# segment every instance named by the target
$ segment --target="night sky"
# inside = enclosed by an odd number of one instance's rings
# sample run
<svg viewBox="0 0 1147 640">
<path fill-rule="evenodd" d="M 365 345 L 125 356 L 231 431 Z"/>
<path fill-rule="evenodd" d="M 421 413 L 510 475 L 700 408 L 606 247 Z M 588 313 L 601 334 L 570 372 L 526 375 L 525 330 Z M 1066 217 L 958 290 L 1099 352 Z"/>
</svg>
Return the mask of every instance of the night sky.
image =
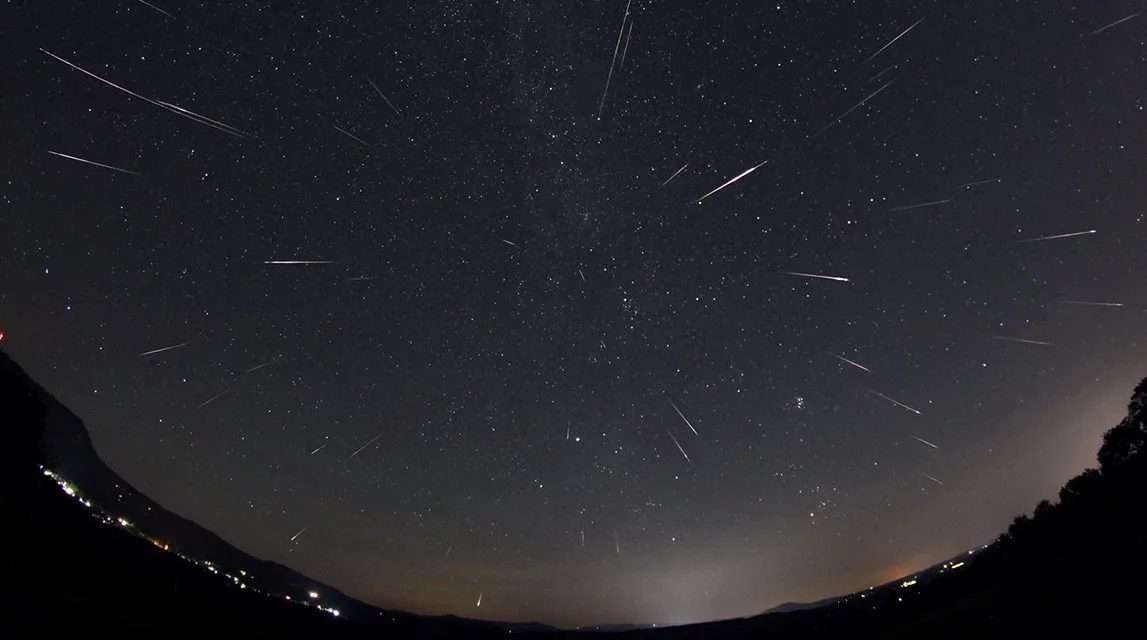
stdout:
<svg viewBox="0 0 1147 640">
<path fill-rule="evenodd" d="M 754 613 L 787 600 L 811 600 L 878 584 L 989 541 L 1015 517 L 1093 461 L 1100 434 L 1116 422 L 1146 364 L 1147 183 L 1147 17 L 1140 2 L 719 2 L 633 0 L 598 2 L 152 2 L 8 2 L 3 8 L 0 186 L 0 324 L 4 348 L 86 422 L 103 459 L 143 492 L 255 555 L 286 564 L 377 605 L 420 612 L 554 623 L 687 622 Z"/>
</svg>

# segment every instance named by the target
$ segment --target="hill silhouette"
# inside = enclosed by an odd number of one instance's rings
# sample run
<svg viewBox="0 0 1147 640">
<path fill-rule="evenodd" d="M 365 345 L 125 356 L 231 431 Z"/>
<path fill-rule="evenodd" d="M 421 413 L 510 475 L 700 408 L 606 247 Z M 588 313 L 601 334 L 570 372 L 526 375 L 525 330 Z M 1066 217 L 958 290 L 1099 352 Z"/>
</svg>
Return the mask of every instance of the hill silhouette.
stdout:
<svg viewBox="0 0 1147 640">
<path fill-rule="evenodd" d="M 319 592 L 327 606 L 350 616 L 359 616 L 376 611 L 376 609 L 280 564 L 256 558 L 238 549 L 204 527 L 169 511 L 135 488 L 104 463 L 97 453 L 82 421 L 45 391 L 29 379 L 30 384 L 46 409 L 40 445 L 42 453 L 51 461 L 51 469 L 63 478 L 80 488 L 87 499 L 131 523 L 133 529 L 145 533 L 147 537 L 186 557 L 208 560 L 236 575 L 245 572 L 248 583 L 261 583 L 284 595 L 303 598 L 312 592 Z M 16 364 L 6 358 L 0 359 L 0 367 L 10 367 Z"/>
<path fill-rule="evenodd" d="M 281 565 L 249 556 L 195 523 L 168 512 L 117 475 L 98 458 L 84 424 L 38 384 L 4 352 L 0 351 L 0 507 L 6 523 L 0 530 L 0 602 L 4 603 L 3 623 L 11 628 L 20 623 L 55 634 L 108 627 L 122 633 L 178 638 L 225 637 L 375 637 L 381 632 L 400 637 L 502 637 L 506 631 L 495 624 L 446 616 L 434 618 L 381 610 L 363 603 Z M 73 483 L 90 507 L 61 490 L 57 477 Z M 321 593 L 321 600 L 310 602 L 310 591 Z"/>
<path fill-rule="evenodd" d="M 1147 542 L 1147 378 L 1134 388 L 1126 417 L 1104 435 L 1097 466 L 1066 482 L 1056 502 L 1040 501 L 1031 515 L 1020 515 L 994 544 L 880 587 L 808 604 L 790 603 L 750 618 L 655 629 L 633 625 L 613 625 L 614 633 L 558 632 L 539 624 L 502 625 L 447 616 L 431 617 L 379 610 L 283 566 L 250 556 L 200 526 L 166 510 L 129 485 L 99 459 L 82 422 L 0 350 L 0 528 L 0 603 L 0 621 L 8 628 L 23 628 L 52 636 L 100 630 L 130 637 L 213 638 L 505 637 L 605 636 L 641 639 L 761 637 L 840 638 L 964 637 L 986 633 L 989 637 L 1117 633 L 1139 635 L 1147 618 L 1140 583 L 1147 560 L 1141 550 Z"/>
</svg>

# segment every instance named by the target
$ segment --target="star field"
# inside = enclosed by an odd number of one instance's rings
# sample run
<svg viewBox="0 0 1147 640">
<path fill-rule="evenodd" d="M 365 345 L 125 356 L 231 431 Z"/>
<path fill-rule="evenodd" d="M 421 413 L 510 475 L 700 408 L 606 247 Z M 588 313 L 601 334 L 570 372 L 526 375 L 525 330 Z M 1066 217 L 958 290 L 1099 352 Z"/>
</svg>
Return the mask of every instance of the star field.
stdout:
<svg viewBox="0 0 1147 640">
<path fill-rule="evenodd" d="M 991 540 L 1012 518 L 1088 464 L 1146 361 L 1144 272 L 1147 31 L 1137 3 L 736 2 L 534 2 L 431 0 L 413 3 L 7 2 L 0 200 L 0 322 L 5 348 L 85 421 L 104 460 L 147 495 L 241 547 L 386 608 L 561 625 L 696 621 L 755 613 L 787 600 L 813 600 L 881 583 Z"/>
</svg>

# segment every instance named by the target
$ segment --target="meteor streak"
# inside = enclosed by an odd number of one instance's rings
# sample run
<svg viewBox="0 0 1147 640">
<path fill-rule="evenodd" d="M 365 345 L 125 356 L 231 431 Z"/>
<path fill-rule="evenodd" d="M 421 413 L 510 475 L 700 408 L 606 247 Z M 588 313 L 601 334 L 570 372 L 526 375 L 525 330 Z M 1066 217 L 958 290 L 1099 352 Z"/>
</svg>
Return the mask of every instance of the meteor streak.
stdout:
<svg viewBox="0 0 1147 640">
<path fill-rule="evenodd" d="M 244 372 L 246 373 L 251 373 L 267 366 L 276 362 L 282 358 L 276 358 L 274 359 L 258 365 L 249 369 Z"/>
<path fill-rule="evenodd" d="M 600 121 L 604 107 L 604 105 L 617 58 L 618 51 L 620 47 L 622 36 L 624 35 L 625 25 L 628 18 L 630 7 L 632 0 L 628 0 L 621 26 L 619 30 L 619 34 L 613 55 L 609 72 L 599 107 L 598 120 Z"/>
<path fill-rule="evenodd" d="M 42 48 L 39 48 L 42 52 L 63 63 L 97 80 L 131 96 L 177 114 L 181 116 L 223 131 L 237 137 L 243 137 L 239 130 L 173 105 L 149 98 L 116 84 Z"/>
<path fill-rule="evenodd" d="M 830 352 L 830 355 L 844 362 L 862 370 L 867 372 L 871 372 L 871 370 L 864 366 L 856 362 L 839 355 Z"/>
<path fill-rule="evenodd" d="M 52 151 L 48 151 L 48 153 L 64 158 L 116 171 L 133 175 L 140 176 L 141 174 L 132 171 L 93 161 Z"/>
<path fill-rule="evenodd" d="M 866 389 L 871 393 L 895 405 L 912 412 L 918 415 L 922 415 L 922 412 L 894 399 L 872 389 Z"/>
<path fill-rule="evenodd" d="M 682 172 L 689 165 L 686 163 L 669 177 L 669 178 L 660 185 L 662 187 L 666 186 L 670 182 Z"/>
<path fill-rule="evenodd" d="M 880 93 L 893 83 L 890 81 L 885 84 L 849 109 L 832 121 L 827 124 L 809 138 L 811 140 L 817 137 L 826 130 L 834 125 L 855 110 Z"/>
<path fill-rule="evenodd" d="M 876 80 L 877 80 L 889 71 L 896 67 L 896 65 L 890 65 L 875 75 L 866 80 L 864 84 L 868 84 Z"/>
<path fill-rule="evenodd" d="M 518 246 L 517 244 L 513 242 L 506 239 L 501 239 L 503 240 L 501 241 L 510 246 L 517 248 Z"/>
<path fill-rule="evenodd" d="M 65 59 L 50 52 L 40 47 L 40 51 L 66 64 L 71 67 L 112 87 L 131 96 L 159 106 L 163 106 L 151 99 L 136 93 L 121 86 L 111 82 L 70 62 Z"/>
<path fill-rule="evenodd" d="M 991 336 L 995 339 L 1027 344 L 1048 346 L 1052 346 L 1052 343 L 1041 341 L 1004 336 Z"/>
<path fill-rule="evenodd" d="M 369 143 L 349 132 L 335 125 L 332 125 L 334 129 L 353 139 L 358 142 L 367 147 L 373 149 L 374 147 Z"/>
<path fill-rule="evenodd" d="M 309 455 L 313 456 L 319 452 L 326 447 L 330 443 L 325 443 L 320 446 L 312 451 L 311 451 Z"/>
<path fill-rule="evenodd" d="M 1139 13 L 1134 13 L 1130 15 L 1107 25 L 1096 30 L 1086 35 L 1091 36 L 1096 35 L 1113 27 L 1129 20 L 1139 15 Z"/>
<path fill-rule="evenodd" d="M 293 542 L 298 538 L 306 531 L 308 527 L 304 527 L 300 530 L 290 538 L 290 541 Z"/>
<path fill-rule="evenodd" d="M 170 18 L 174 18 L 171 14 L 164 10 L 144 0 L 137 0 L 141 3 L 165 15 Z"/>
<path fill-rule="evenodd" d="M 625 45 L 623 49 L 622 55 L 619 67 L 619 69 L 623 69 L 625 62 L 629 45 L 632 35 L 633 26 L 633 22 L 630 20 L 628 34 L 626 37 Z"/>
<path fill-rule="evenodd" d="M 938 446 L 930 442 L 920 438 L 913 435 L 911 437 L 920 442 L 934 449 L 938 449 Z"/>
<path fill-rule="evenodd" d="M 1059 302 L 1063 304 L 1082 305 L 1095 306 L 1118 307 L 1124 306 L 1124 303 L 1104 302 L 1094 302 L 1080 301 L 1064 300 Z"/>
<path fill-rule="evenodd" d="M 364 450 L 380 438 L 382 434 L 378 434 L 369 441 L 354 452 L 350 457 L 353 458 Z"/>
<path fill-rule="evenodd" d="M 1073 237 L 1097 233 L 1097 230 L 1093 230 L 1045 236 L 1029 239 L 1017 241 L 1017 243 L 1028 243 L 1040 241 Z"/>
<path fill-rule="evenodd" d="M 368 78 L 368 82 L 386 103 L 396 114 L 396 115 L 401 116 L 401 114 L 397 108 L 393 105 L 385 95 L 373 81 Z"/>
<path fill-rule="evenodd" d="M 673 435 L 672 432 L 667 430 L 668 436 L 669 434 L 674 443 L 685 458 L 687 462 L 691 462 L 691 461 L 677 440 Z"/>
<path fill-rule="evenodd" d="M 316 260 L 272 260 L 268 261 L 265 261 L 264 264 L 271 265 L 311 265 L 334 264 L 334 261 Z"/>
<path fill-rule="evenodd" d="M 932 206 L 949 203 L 953 200 L 947 199 L 921 203 L 896 207 L 889 210 L 892 212 L 901 211 Z"/>
<path fill-rule="evenodd" d="M 157 349 L 144 352 L 136 355 L 140 356 L 145 356 L 159 353 L 179 348 L 187 345 L 189 343 L 182 343 L 175 345 Z"/>
<path fill-rule="evenodd" d="M 694 434 L 699 436 L 699 434 L 690 422 L 684 415 L 671 399 L 669 399 L 669 402 L 674 409 L 691 430 L 695 433 Z"/>
<path fill-rule="evenodd" d="M 944 485 L 944 483 L 936 478 L 926 473 L 922 473 L 925 477 L 934 482 L 942 486 Z"/>
<path fill-rule="evenodd" d="M 705 199 L 727 187 L 748 175 L 768 162 L 767 160 L 744 171 L 740 174 L 721 185 L 703 196 L 697 200 L 697 204 L 701 204 Z"/>
<path fill-rule="evenodd" d="M 781 271 L 782 274 L 804 277 L 811 278 L 824 279 L 843 282 L 851 282 L 848 278 L 800 272 Z"/>
<path fill-rule="evenodd" d="M 480 607 L 484 592 L 480 592 L 480 594 L 476 604 L 477 607 Z"/>
<path fill-rule="evenodd" d="M 200 404 L 197 408 L 201 408 L 211 403 L 220 397 L 224 395 L 230 391 L 230 388 L 219 393 L 207 400 Z"/>
<path fill-rule="evenodd" d="M 986 184 L 991 183 L 997 183 L 1001 180 L 997 178 L 989 179 L 978 181 L 958 185 L 954 188 L 969 188 Z"/>
<path fill-rule="evenodd" d="M 865 60 L 865 64 L 870 61 L 893 44 L 923 21 L 923 18 L 910 26 Z"/>
<path fill-rule="evenodd" d="M 172 111 L 180 115 L 230 134 L 236 137 L 243 137 L 246 135 L 243 131 L 184 108 L 164 101 L 154 101 L 159 105 Z"/>
</svg>

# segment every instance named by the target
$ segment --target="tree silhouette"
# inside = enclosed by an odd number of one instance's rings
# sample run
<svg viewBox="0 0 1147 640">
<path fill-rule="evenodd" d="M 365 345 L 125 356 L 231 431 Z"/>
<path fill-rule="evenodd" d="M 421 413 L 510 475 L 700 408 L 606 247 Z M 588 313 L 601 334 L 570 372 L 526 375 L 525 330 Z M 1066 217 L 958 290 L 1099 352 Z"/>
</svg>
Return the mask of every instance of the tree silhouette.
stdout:
<svg viewBox="0 0 1147 640">
<path fill-rule="evenodd" d="M 1103 435 L 1103 443 L 1098 452 L 1101 473 L 1114 473 L 1126 467 L 1147 446 L 1147 377 L 1135 387 L 1128 408 L 1128 416 Z"/>
<path fill-rule="evenodd" d="M 1098 458 L 1101 472 L 1107 474 L 1116 472 L 1127 465 L 1129 461 L 1139 453 L 1143 448 L 1145 441 L 1142 423 L 1126 418 L 1103 435 L 1103 443 L 1098 453 Z"/>
<path fill-rule="evenodd" d="M 1081 544 L 1119 545 L 1126 534 L 1138 535 L 1139 527 L 1126 525 L 1144 520 L 1140 504 L 1147 485 L 1147 377 L 1134 388 L 1126 417 L 1104 434 L 1102 444 L 1097 455 L 1100 469 L 1087 469 L 1067 482 L 1058 493 L 1059 503 L 1041 500 L 1031 516 L 1023 515 L 1016 517 L 989 556 L 999 559 L 1007 557 L 1024 565 L 1065 549 L 1077 548 Z"/>
<path fill-rule="evenodd" d="M 1147 408 L 1147 378 L 1145 378 L 1134 388 L 1131 400 L 1128 407 L 1130 417 L 1138 416 L 1141 420 L 1143 417 L 1143 413 Z"/>
<path fill-rule="evenodd" d="M 1059 497 L 1061 504 L 1074 504 L 1098 493 L 1102 484 L 1102 477 L 1099 470 L 1090 468 L 1068 481 L 1059 492 Z"/>
</svg>

